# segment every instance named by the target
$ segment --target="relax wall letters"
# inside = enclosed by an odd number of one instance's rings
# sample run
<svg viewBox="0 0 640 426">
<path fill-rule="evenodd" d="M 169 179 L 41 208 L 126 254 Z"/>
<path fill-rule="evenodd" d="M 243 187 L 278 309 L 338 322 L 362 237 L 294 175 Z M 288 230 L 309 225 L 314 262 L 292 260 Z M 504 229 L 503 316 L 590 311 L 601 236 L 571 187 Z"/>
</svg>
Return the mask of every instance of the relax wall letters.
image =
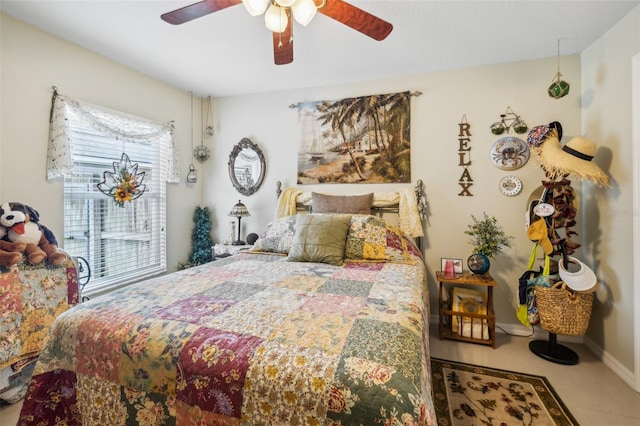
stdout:
<svg viewBox="0 0 640 426">
<path fill-rule="evenodd" d="M 466 122 L 466 115 L 463 115 L 462 121 L 459 125 L 459 136 L 458 134 L 459 147 L 458 151 L 459 161 L 458 165 L 464 168 L 464 170 L 461 175 L 458 184 L 462 187 L 462 191 L 457 195 L 461 196 L 473 196 L 469 189 L 474 183 L 468 168 L 472 163 L 470 156 L 471 146 L 470 147 L 471 139 L 470 124 Z"/>
</svg>

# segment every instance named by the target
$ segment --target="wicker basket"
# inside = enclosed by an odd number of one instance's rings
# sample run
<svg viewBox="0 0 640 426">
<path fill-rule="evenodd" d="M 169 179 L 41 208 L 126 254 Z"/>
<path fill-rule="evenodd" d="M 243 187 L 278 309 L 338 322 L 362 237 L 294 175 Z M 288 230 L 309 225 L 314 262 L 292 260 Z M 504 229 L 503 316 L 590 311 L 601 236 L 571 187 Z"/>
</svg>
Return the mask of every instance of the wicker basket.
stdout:
<svg viewBox="0 0 640 426">
<path fill-rule="evenodd" d="M 566 335 L 583 335 L 587 330 L 591 314 L 593 302 L 593 293 L 576 293 L 568 289 L 564 282 L 560 281 L 549 287 L 536 286 L 536 294 L 536 300 L 540 317 L 540 324 L 542 328 L 552 333 Z"/>
</svg>

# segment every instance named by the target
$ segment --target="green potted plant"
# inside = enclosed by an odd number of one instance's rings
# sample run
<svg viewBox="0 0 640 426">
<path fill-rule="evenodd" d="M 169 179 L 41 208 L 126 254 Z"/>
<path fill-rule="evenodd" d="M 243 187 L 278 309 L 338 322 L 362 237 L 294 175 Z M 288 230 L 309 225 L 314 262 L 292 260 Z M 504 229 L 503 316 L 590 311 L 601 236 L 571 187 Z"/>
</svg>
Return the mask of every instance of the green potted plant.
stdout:
<svg viewBox="0 0 640 426">
<path fill-rule="evenodd" d="M 506 234 L 494 216 L 488 216 L 485 211 L 483 220 L 477 219 L 474 215 L 470 215 L 473 221 L 464 232 L 473 238 L 469 241 L 473 247 L 472 255 L 468 258 L 467 263 L 468 267 L 473 273 L 480 274 L 486 273 L 489 269 L 490 265 L 490 260 L 502 252 L 503 248 L 512 246 L 510 241 L 513 237 Z"/>
<path fill-rule="evenodd" d="M 206 263 L 213 260 L 212 252 L 213 242 L 212 238 L 210 234 L 212 226 L 211 216 L 208 207 L 204 207 L 196 206 L 193 215 L 194 226 L 191 237 L 192 247 L 188 262 L 184 263 L 178 262 L 178 269 L 184 269 Z"/>
</svg>

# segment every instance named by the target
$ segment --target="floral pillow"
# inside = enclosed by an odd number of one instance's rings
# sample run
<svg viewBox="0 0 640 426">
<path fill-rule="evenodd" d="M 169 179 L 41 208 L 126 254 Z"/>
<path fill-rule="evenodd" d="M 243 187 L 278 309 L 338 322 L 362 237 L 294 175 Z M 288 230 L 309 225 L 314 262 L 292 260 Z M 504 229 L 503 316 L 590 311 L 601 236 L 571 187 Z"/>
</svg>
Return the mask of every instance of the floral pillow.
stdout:
<svg viewBox="0 0 640 426">
<path fill-rule="evenodd" d="M 284 216 L 269 223 L 265 228 L 259 238 L 254 244 L 253 251 L 260 251 L 284 254 L 288 254 L 291 248 L 293 242 L 293 238 L 295 234 L 296 216 L 292 215 L 293 216 Z"/>
<path fill-rule="evenodd" d="M 413 240 L 413 239 L 404 234 L 401 230 L 393 226 L 387 225 L 387 241 L 385 253 L 385 260 L 390 261 L 405 261 L 420 260 L 422 257 L 422 253 Z"/>
<path fill-rule="evenodd" d="M 384 260 L 387 241 L 386 222 L 382 219 L 372 215 L 352 215 L 345 245 L 345 258 L 356 260 Z"/>
<path fill-rule="evenodd" d="M 395 261 L 405 261 L 421 259 L 422 255 L 412 239 L 406 236 L 400 229 L 388 224 L 381 218 L 371 215 L 353 215 L 351 221 L 345 244 L 345 259 L 356 260 Z"/>
</svg>

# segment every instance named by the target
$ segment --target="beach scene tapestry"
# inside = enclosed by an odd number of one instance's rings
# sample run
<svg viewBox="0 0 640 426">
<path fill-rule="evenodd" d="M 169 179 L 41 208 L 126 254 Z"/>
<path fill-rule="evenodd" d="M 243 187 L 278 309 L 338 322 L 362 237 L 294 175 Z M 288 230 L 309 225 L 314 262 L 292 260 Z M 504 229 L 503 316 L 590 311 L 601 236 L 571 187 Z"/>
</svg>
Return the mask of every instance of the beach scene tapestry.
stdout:
<svg viewBox="0 0 640 426">
<path fill-rule="evenodd" d="M 297 184 L 353 183 L 411 183 L 410 138 L 410 101 L 411 93 L 407 92 L 375 95 L 329 101 L 302 102 L 297 105 L 298 109 L 301 138 L 298 155 Z"/>
</svg>

